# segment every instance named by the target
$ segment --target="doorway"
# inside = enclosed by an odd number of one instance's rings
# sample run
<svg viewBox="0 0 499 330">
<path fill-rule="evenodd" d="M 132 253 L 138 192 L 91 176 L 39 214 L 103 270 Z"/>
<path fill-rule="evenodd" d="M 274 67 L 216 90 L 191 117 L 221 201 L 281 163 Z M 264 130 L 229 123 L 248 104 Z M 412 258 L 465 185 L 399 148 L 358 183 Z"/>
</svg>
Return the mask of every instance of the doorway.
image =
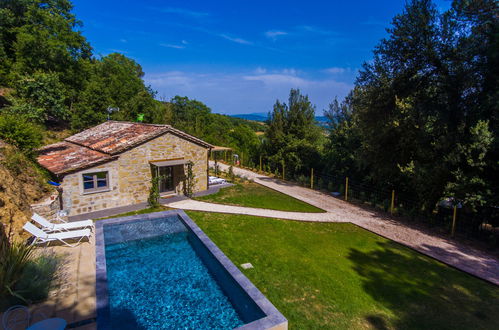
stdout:
<svg viewBox="0 0 499 330">
<path fill-rule="evenodd" d="M 159 190 L 160 194 L 163 193 L 175 192 L 174 182 L 173 177 L 173 166 L 161 166 L 163 167 L 158 167 L 158 174 L 160 178 L 159 183 Z"/>
</svg>

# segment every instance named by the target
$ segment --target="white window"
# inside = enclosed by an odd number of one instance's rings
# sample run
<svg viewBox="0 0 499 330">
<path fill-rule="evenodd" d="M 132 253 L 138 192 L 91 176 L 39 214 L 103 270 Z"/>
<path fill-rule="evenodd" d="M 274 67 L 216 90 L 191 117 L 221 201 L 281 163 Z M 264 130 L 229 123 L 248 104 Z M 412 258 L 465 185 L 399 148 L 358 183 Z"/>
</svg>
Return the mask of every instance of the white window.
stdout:
<svg viewBox="0 0 499 330">
<path fill-rule="evenodd" d="M 109 175 L 107 171 L 101 171 L 103 172 L 88 173 L 82 174 L 83 184 L 83 189 L 84 193 L 91 192 L 105 191 L 109 190 Z"/>
</svg>

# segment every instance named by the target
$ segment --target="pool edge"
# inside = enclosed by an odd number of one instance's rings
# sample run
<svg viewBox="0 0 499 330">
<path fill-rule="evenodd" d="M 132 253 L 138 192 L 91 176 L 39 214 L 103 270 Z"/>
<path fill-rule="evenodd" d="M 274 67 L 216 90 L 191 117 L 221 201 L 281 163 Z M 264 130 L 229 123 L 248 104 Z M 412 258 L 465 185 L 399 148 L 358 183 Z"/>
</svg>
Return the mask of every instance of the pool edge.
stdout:
<svg viewBox="0 0 499 330">
<path fill-rule="evenodd" d="M 206 248 L 213 256 L 226 270 L 240 287 L 254 302 L 262 311 L 266 316 L 237 328 L 246 330 L 261 329 L 276 329 L 283 330 L 288 328 L 288 321 L 266 297 L 261 292 L 232 262 L 197 225 L 183 210 L 170 210 L 158 212 L 101 220 L 97 221 L 95 225 L 96 273 L 96 294 L 97 316 L 97 329 L 112 329 L 111 324 L 107 280 L 107 272 L 105 254 L 104 234 L 103 229 L 104 225 L 139 220 L 143 220 L 160 218 L 175 215 L 181 218 L 183 222 L 188 228 L 203 244 Z"/>
</svg>

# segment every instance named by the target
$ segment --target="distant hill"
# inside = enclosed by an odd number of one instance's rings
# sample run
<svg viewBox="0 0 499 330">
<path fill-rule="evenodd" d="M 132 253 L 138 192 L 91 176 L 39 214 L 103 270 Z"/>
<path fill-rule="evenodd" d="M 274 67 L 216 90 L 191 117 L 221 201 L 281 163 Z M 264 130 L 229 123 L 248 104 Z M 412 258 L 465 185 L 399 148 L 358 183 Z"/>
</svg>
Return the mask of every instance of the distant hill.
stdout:
<svg viewBox="0 0 499 330">
<path fill-rule="evenodd" d="M 249 114 L 239 114 L 231 115 L 231 117 L 241 118 L 243 119 L 255 121 L 264 122 L 266 121 L 268 117 L 268 113 L 251 113 Z M 324 116 L 316 116 L 315 118 L 318 123 L 319 126 L 323 127 L 327 126 L 327 118 Z"/>
<path fill-rule="evenodd" d="M 252 113 L 250 114 L 240 114 L 230 115 L 233 117 L 256 121 L 263 122 L 267 120 L 268 114 L 266 113 Z"/>
</svg>

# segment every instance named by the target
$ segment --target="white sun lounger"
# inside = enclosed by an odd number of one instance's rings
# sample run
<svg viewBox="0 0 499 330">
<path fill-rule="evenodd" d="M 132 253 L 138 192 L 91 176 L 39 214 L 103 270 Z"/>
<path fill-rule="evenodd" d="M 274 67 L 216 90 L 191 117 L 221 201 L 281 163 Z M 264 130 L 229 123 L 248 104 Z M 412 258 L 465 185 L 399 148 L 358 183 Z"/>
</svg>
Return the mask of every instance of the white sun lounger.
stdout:
<svg viewBox="0 0 499 330">
<path fill-rule="evenodd" d="M 47 243 L 47 245 L 51 242 L 55 241 L 59 241 L 64 244 L 70 247 L 73 247 L 79 244 L 83 238 L 87 237 L 89 239 L 91 235 L 91 230 L 87 229 L 68 231 L 53 233 L 47 233 L 42 230 L 31 223 L 27 222 L 22 228 L 27 231 L 35 237 L 35 238 L 32 244 L 40 244 Z M 77 242 L 73 244 L 66 242 L 66 240 L 72 240 L 70 239 L 77 240 Z"/>
<path fill-rule="evenodd" d="M 86 220 L 73 222 L 59 223 L 52 223 L 36 213 L 34 213 L 31 218 L 34 221 L 40 225 L 44 231 L 48 232 L 65 231 L 81 228 L 87 228 L 92 230 L 94 226 L 93 220 Z"/>
<path fill-rule="evenodd" d="M 221 184 L 226 183 L 226 180 L 224 179 L 212 176 L 209 176 L 209 183 L 210 185 Z"/>
</svg>

